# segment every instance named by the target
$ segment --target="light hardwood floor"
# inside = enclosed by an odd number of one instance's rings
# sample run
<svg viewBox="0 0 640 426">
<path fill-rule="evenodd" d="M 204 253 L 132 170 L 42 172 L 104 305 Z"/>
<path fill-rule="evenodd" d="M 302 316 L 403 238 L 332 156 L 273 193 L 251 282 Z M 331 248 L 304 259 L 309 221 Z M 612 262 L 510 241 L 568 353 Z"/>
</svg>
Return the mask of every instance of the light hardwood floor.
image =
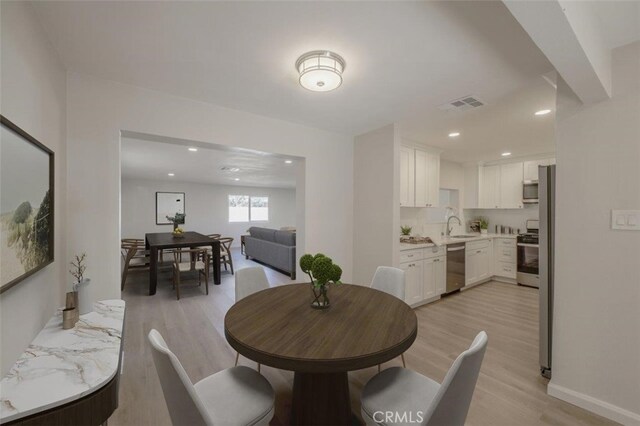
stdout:
<svg viewBox="0 0 640 426">
<path fill-rule="evenodd" d="M 598 425 L 615 423 L 546 395 L 546 380 L 539 375 L 538 364 L 537 290 L 495 282 L 490 282 L 417 309 L 418 323 L 418 337 L 406 355 L 407 367 L 441 382 L 456 356 L 465 349 L 480 330 L 485 330 L 489 337 L 489 344 L 467 420 L 468 425 Z M 120 406 L 109 421 L 110 425 L 171 425 L 146 336 L 151 328 L 158 329 L 181 361 L 193 382 L 234 364 L 235 354 L 224 339 L 223 316 L 234 302 L 234 278 L 223 270 L 221 286 L 210 285 L 210 294 L 206 297 L 203 290 L 187 282 L 181 289 L 181 298 L 178 302 L 171 287 L 169 272 L 160 273 L 157 295 L 148 297 L 148 272 L 139 271 L 130 273 L 122 298 L 127 302 L 125 340 L 124 373 L 120 384 Z M 262 366 L 262 372 L 276 389 L 276 413 L 272 425 L 288 424 L 293 373 Z M 365 382 L 377 372 L 376 367 L 350 373 L 352 408 L 359 416 L 359 394 Z M 272 286 L 291 282 L 287 276 L 265 267 Z M 236 269 L 257 265 L 235 251 L 234 260 Z M 255 367 L 255 363 L 241 357 L 241 364 Z M 399 359 L 384 365 L 401 365 Z"/>
</svg>

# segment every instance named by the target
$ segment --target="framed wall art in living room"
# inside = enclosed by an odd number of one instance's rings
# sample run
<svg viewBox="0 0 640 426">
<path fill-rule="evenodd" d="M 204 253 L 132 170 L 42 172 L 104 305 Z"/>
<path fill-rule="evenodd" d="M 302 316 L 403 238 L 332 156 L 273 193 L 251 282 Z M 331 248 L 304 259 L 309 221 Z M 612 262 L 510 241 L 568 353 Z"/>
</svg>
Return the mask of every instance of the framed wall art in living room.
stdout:
<svg viewBox="0 0 640 426">
<path fill-rule="evenodd" d="M 0 294 L 52 263 L 54 258 L 54 153 L 39 141 L 0 114 Z"/>
</svg>

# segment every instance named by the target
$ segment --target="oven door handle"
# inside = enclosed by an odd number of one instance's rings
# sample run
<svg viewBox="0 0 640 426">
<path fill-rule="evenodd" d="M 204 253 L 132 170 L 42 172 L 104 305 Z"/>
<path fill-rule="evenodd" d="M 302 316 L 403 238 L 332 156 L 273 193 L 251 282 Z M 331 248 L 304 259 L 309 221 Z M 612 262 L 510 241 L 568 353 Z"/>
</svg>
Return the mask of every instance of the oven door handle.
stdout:
<svg viewBox="0 0 640 426">
<path fill-rule="evenodd" d="M 520 243 L 519 243 L 517 243 L 517 246 L 526 247 L 530 247 L 539 248 L 539 244 Z"/>
</svg>

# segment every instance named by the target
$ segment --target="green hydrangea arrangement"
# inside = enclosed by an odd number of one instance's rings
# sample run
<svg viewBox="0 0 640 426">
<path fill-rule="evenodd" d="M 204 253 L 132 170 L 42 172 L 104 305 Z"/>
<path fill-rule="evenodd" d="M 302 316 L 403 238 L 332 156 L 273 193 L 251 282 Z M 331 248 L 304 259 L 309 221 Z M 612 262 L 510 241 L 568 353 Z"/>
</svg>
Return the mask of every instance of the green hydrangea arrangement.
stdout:
<svg viewBox="0 0 640 426">
<path fill-rule="evenodd" d="M 332 259 L 321 253 L 317 253 L 316 255 L 306 254 L 301 257 L 299 263 L 303 272 L 309 275 L 311 285 L 314 296 L 314 300 L 312 306 L 318 308 L 325 308 L 329 307 L 329 300 L 327 296 L 327 286 L 332 283 L 335 284 L 341 284 L 342 269 L 338 265 L 333 263 Z"/>
</svg>

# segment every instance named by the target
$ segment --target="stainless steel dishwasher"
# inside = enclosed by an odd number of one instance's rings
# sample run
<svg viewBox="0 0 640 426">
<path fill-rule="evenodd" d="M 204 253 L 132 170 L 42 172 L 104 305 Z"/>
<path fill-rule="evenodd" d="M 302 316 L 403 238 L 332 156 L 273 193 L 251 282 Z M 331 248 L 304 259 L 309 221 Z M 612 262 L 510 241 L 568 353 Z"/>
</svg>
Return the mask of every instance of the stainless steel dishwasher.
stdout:
<svg viewBox="0 0 640 426">
<path fill-rule="evenodd" d="M 465 284 L 465 243 L 456 243 L 447 245 L 447 269 L 446 294 L 461 289 Z"/>
</svg>

